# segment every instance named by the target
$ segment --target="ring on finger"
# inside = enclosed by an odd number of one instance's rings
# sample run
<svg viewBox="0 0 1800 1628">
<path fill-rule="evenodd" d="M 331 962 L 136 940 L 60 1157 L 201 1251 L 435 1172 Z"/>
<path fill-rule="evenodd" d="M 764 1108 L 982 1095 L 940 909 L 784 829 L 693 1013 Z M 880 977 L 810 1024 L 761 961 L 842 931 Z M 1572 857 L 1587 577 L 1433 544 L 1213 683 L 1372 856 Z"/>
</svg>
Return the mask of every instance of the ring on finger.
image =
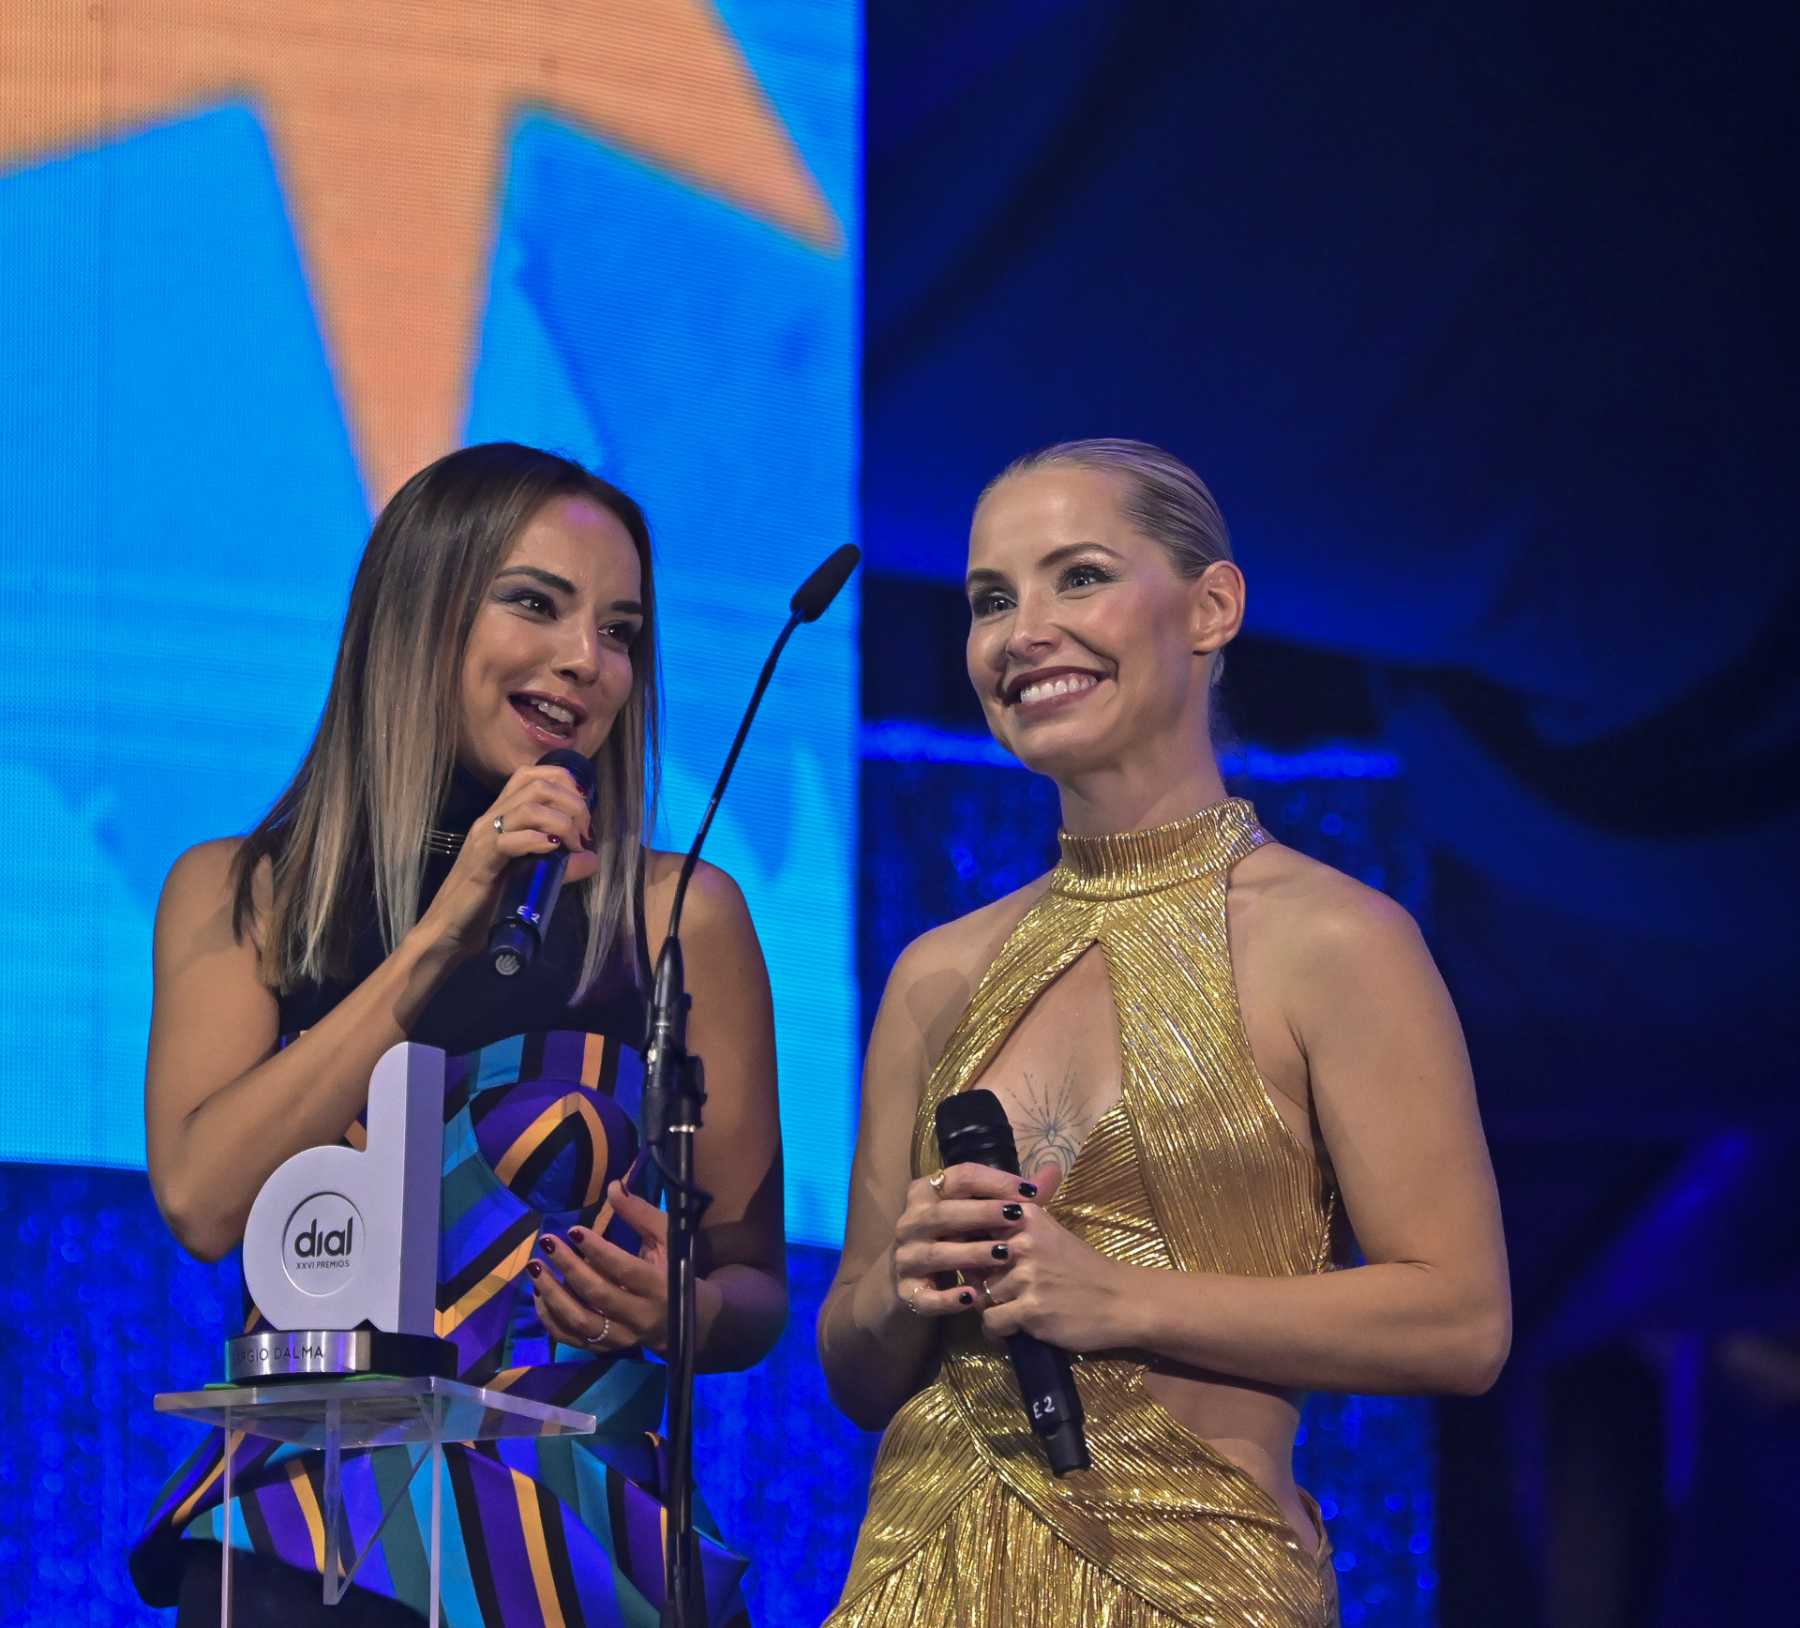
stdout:
<svg viewBox="0 0 1800 1628">
<path fill-rule="evenodd" d="M 928 1178 L 928 1185 L 935 1191 L 941 1193 L 947 1173 L 943 1170 Z"/>
<path fill-rule="evenodd" d="M 610 1314 L 603 1314 L 603 1322 L 599 1331 L 588 1338 L 587 1343 L 593 1349 L 602 1349 L 610 1329 L 611 1321 Z"/>
<path fill-rule="evenodd" d="M 922 1286 L 920 1282 L 915 1282 L 906 1297 L 906 1305 L 913 1314 L 921 1317 L 925 1315 L 916 1305 L 916 1298 Z"/>
<path fill-rule="evenodd" d="M 503 814 L 497 814 L 493 816 L 492 825 L 497 835 L 504 835 L 505 830 Z"/>
</svg>

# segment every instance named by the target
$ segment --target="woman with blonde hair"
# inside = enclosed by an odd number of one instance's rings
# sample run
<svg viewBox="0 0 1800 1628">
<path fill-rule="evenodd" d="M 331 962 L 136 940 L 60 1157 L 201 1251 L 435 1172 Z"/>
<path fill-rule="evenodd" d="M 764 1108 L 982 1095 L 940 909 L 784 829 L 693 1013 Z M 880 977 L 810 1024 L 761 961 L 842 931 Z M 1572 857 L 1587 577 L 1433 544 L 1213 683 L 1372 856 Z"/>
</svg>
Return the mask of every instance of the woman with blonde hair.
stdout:
<svg viewBox="0 0 1800 1628">
<path fill-rule="evenodd" d="M 1215 676 L 1244 615 L 1244 585 L 1212 494 L 1181 461 L 1146 443 L 1105 440 L 1060 444 L 1014 463 L 980 497 L 969 541 L 967 670 L 996 739 L 1061 791 L 1061 862 L 1043 878 L 912 943 L 895 966 L 871 1037 L 843 1263 L 820 1316 L 819 1345 L 834 1398 L 861 1425 L 887 1426 L 856 1555 L 832 1628 L 1132 1628 L 1324 1628 L 1338 1619 L 1333 1569 L 1317 1506 L 1293 1481 L 1292 1448 L 1305 1390 L 1479 1392 L 1493 1381 L 1509 1344 L 1509 1296 L 1496 1195 L 1457 1018 L 1411 919 L 1388 899 L 1270 839 L 1248 803 L 1227 797 L 1210 743 Z M 1021 1330 L 1073 1354 L 1092 1468 L 1053 1476 L 999 1341 Z M 1020 1175 L 939 1159 L 933 1114 L 953 1094 L 980 1087 L 999 1096 L 1019 1149 Z"/>
<path fill-rule="evenodd" d="M 453 452 L 410 479 L 379 516 L 356 577 L 325 712 L 295 778 L 250 836 L 200 844 L 174 864 L 158 910 L 146 1111 L 149 1174 L 162 1214 L 187 1250 L 214 1261 L 239 1244 L 253 1197 L 274 1168 L 305 1147 L 360 1139 L 370 1073 L 380 1055 L 405 1040 L 449 1053 L 437 1330 L 456 1347 L 457 1377 L 600 1415 L 600 1434 L 449 1449 L 444 1542 L 446 1620 L 495 1628 L 554 1620 L 620 1624 L 645 1620 L 662 1591 L 657 1431 L 667 1322 L 660 1213 L 629 1191 L 647 980 L 680 863 L 643 843 L 655 776 L 657 657 L 649 531 L 636 501 L 569 459 L 501 442 Z M 779 1134 L 769 984 L 744 900 L 725 873 L 703 865 L 689 893 L 683 940 L 695 1003 L 690 1044 L 708 1059 L 709 1107 L 696 1147 L 697 1177 L 715 1196 L 699 1241 L 701 1365 L 747 1367 L 771 1348 L 786 1314 Z M 203 1448 L 165 1487 L 132 1560 L 141 1593 L 188 1624 L 217 1620 L 221 1541 L 245 1552 L 233 1566 L 240 1622 L 416 1624 L 430 1588 L 424 1521 L 404 1499 L 340 1606 L 323 1607 L 316 1536 L 318 1457 L 248 1438 L 234 1444 L 234 1508 L 220 1509 L 219 1447 Z M 511 863 L 561 849 L 569 855 L 563 900 L 528 970 L 503 980 L 481 955 Z M 343 1494 L 353 1527 L 387 1502 L 412 1468 L 403 1448 L 345 1455 Z M 709 1538 L 703 1551 L 713 1622 L 736 1619 L 738 1560 Z M 598 787 L 592 812 L 569 772 L 538 760 L 559 748 L 591 760 Z"/>
</svg>

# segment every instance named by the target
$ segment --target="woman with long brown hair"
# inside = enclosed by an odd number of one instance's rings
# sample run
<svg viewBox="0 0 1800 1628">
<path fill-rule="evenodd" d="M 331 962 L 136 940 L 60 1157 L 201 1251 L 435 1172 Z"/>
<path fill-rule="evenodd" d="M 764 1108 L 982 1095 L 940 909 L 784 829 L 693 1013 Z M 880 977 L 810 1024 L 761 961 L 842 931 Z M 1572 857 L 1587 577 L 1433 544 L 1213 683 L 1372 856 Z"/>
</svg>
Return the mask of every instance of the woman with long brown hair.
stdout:
<svg viewBox="0 0 1800 1628">
<path fill-rule="evenodd" d="M 1163 1628 L 1324 1628 L 1338 1618 L 1330 1551 L 1316 1505 L 1296 1486 L 1290 1461 L 1305 1390 L 1478 1392 L 1493 1381 L 1510 1341 L 1507 1276 L 1495 1191 L 1457 1018 L 1412 921 L 1388 899 L 1270 839 L 1248 803 L 1227 797 L 1210 741 L 1215 677 L 1244 613 L 1244 585 L 1212 494 L 1181 461 L 1143 442 L 1087 440 L 1049 448 L 1005 470 L 977 503 L 968 552 L 968 672 L 996 739 L 1061 790 L 1062 861 L 1044 877 L 910 945 L 894 969 L 871 1038 L 843 1262 L 818 1324 L 832 1394 L 858 1423 L 887 1427 L 856 1556 L 833 1628 Z M 1073 1354 L 1093 1467 L 1055 1478 L 1026 1418 L 1000 1339 L 1021 1330 Z M 997 1094 L 1014 1131 L 1023 1178 L 966 1162 L 943 1168 L 932 1127 L 937 1104 L 975 1086 Z M 1347 1222 L 1364 1258 L 1350 1265 Z"/>
<path fill-rule="evenodd" d="M 457 451 L 412 477 L 379 516 L 357 574 L 324 715 L 297 774 L 253 833 L 192 848 L 172 868 L 158 912 L 146 1106 L 149 1177 L 177 1239 L 200 1259 L 218 1259 L 240 1242 L 251 1202 L 271 1171 L 302 1148 L 360 1138 L 371 1068 L 396 1042 L 425 1042 L 448 1052 L 444 1196 L 437 1330 L 457 1347 L 458 1377 L 600 1414 L 600 1434 L 450 1452 L 443 1589 L 452 1622 L 639 1621 L 662 1588 L 657 1450 L 662 1368 L 646 1360 L 667 1338 L 661 1214 L 629 1191 L 647 980 L 680 861 L 643 845 L 655 779 L 658 666 L 649 530 L 634 499 L 568 459 L 502 442 Z M 708 1058 L 709 1111 L 695 1146 L 698 1178 L 715 1195 L 699 1242 L 701 1365 L 747 1367 L 772 1346 L 786 1314 L 779 1130 L 768 978 L 742 897 L 726 874 L 703 865 L 693 881 L 684 924 L 694 1049 Z M 180 1624 L 216 1620 L 220 1541 L 246 1551 L 234 1576 L 242 1622 L 417 1623 L 429 1589 L 421 1522 L 404 1503 L 342 1605 L 321 1605 L 316 1458 L 250 1440 L 235 1445 L 235 1507 L 220 1509 L 218 1448 L 202 1449 L 165 1488 L 132 1565 L 147 1600 L 180 1606 Z M 568 884 L 540 955 L 518 978 L 499 979 L 481 956 L 506 871 L 515 859 L 566 850 Z M 378 1508 L 411 1467 L 402 1449 L 346 1457 L 345 1508 Z M 739 1561 L 710 1539 L 704 1552 L 715 1622 L 734 1616 Z M 599 789 L 592 813 L 568 772 L 538 760 L 559 747 L 592 760 Z"/>
</svg>

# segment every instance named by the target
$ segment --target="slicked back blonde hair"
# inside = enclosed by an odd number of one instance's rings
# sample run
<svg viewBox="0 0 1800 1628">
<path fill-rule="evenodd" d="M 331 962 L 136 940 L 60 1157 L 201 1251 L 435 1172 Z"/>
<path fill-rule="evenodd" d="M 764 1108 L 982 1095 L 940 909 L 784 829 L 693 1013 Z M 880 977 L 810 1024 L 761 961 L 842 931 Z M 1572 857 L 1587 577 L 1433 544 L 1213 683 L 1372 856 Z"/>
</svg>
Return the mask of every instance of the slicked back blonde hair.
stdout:
<svg viewBox="0 0 1800 1628">
<path fill-rule="evenodd" d="M 1207 486 L 1189 466 L 1168 451 L 1143 441 L 1118 438 L 1093 438 L 1058 443 L 1019 457 L 983 488 L 982 499 L 1010 477 L 1049 467 L 1072 466 L 1095 469 L 1120 477 L 1125 492 L 1123 508 L 1136 527 L 1167 550 L 1178 573 L 1189 579 L 1200 576 L 1213 562 L 1234 559 L 1229 532 L 1220 508 Z"/>
<path fill-rule="evenodd" d="M 632 645 L 633 689 L 596 757 L 595 842 L 601 868 L 579 888 L 589 926 L 575 998 L 590 988 L 617 941 L 635 930 L 635 894 L 641 844 L 658 786 L 658 670 L 649 532 L 640 507 L 629 495 L 569 459 L 514 443 L 487 443 L 451 453 L 413 476 L 388 503 L 374 525 L 352 588 L 337 660 L 319 726 L 295 776 L 233 860 L 234 932 L 256 934 L 263 980 L 276 990 L 351 977 L 357 936 L 372 905 L 389 952 L 416 923 L 424 864 L 423 837 L 449 790 L 460 731 L 460 676 L 466 641 L 487 589 L 525 526 L 552 498 L 585 497 L 617 518 L 634 541 L 641 572 L 642 630 Z M 262 860 L 270 860 L 273 889 L 267 913 L 257 912 L 254 883 Z"/>
</svg>

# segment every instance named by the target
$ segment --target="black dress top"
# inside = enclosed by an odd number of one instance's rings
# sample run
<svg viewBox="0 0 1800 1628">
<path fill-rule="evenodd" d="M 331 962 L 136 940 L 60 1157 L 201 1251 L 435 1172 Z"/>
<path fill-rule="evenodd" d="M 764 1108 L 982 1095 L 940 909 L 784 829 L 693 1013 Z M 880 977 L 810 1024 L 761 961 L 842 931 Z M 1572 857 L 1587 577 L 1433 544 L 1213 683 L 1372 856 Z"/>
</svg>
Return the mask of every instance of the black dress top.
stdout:
<svg viewBox="0 0 1800 1628">
<path fill-rule="evenodd" d="M 571 1004 L 586 943 L 587 917 L 576 889 L 566 889 L 552 918 L 543 948 L 530 966 L 510 978 L 497 974 L 485 956 L 474 956 L 457 967 L 432 996 L 409 1038 L 455 1055 L 473 1051 L 504 1037 L 530 1031 L 582 1030 L 609 1035 L 641 1051 L 644 1041 L 649 969 L 643 905 L 643 863 L 640 851 L 634 898 L 635 932 L 615 945 L 598 979 L 579 1004 Z M 304 985 L 279 996 L 279 1033 L 288 1038 L 317 1023 L 381 962 L 387 953 L 371 904 L 369 918 L 357 940 L 351 977 Z M 486 816 L 495 794 L 459 767 L 435 825 L 442 830 L 463 833 Z M 424 910 L 454 866 L 453 856 L 428 854 L 422 883 L 420 909 Z"/>
</svg>

